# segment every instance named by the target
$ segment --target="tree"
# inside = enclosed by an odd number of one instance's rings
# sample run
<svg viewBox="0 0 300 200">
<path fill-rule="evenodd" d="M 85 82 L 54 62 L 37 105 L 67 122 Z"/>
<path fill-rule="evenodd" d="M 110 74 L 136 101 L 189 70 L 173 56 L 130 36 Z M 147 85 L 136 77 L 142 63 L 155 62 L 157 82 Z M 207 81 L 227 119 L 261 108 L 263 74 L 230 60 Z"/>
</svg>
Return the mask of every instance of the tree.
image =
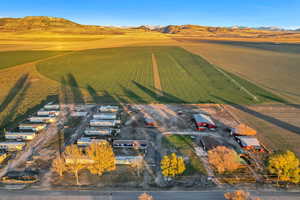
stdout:
<svg viewBox="0 0 300 200">
<path fill-rule="evenodd" d="M 250 192 L 247 192 L 243 190 L 235 190 L 237 191 L 229 192 L 225 193 L 224 196 L 227 200 L 261 200 L 258 198 L 252 198 L 249 193 Z"/>
<path fill-rule="evenodd" d="M 170 154 L 172 155 L 165 155 L 161 161 L 161 165 L 162 173 L 165 177 L 174 177 L 177 175 L 182 174 L 185 170 L 186 169 L 184 161 L 182 157 L 180 156 L 178 156 L 174 153 Z"/>
<path fill-rule="evenodd" d="M 65 160 L 60 156 L 58 157 L 57 157 L 53 160 L 52 165 L 52 169 L 62 177 L 64 172 L 67 170 Z"/>
<path fill-rule="evenodd" d="M 299 160 L 294 153 L 290 151 L 286 151 L 285 153 L 280 154 L 276 154 L 270 157 L 268 163 L 268 169 L 270 173 L 275 174 L 278 176 L 278 181 L 283 181 L 295 183 L 299 183 L 300 181 L 300 167 L 299 169 L 300 162 Z"/>
<path fill-rule="evenodd" d="M 66 147 L 64 154 L 64 158 L 67 160 L 69 160 L 69 162 L 66 162 L 66 166 L 67 170 L 74 174 L 76 178 L 76 182 L 78 186 L 79 184 L 79 179 L 78 175 L 79 171 L 85 168 L 86 167 L 86 163 L 83 162 L 84 155 L 82 151 L 76 146 L 78 145 L 70 145 Z"/>
<path fill-rule="evenodd" d="M 154 198 L 150 195 L 146 193 L 141 194 L 138 198 L 138 200 L 154 200 Z"/>
<path fill-rule="evenodd" d="M 211 165 L 218 171 L 218 173 L 230 172 L 234 171 L 240 167 L 239 157 L 235 151 L 224 146 L 220 146 L 208 151 L 208 160 Z"/>
<path fill-rule="evenodd" d="M 140 174 L 144 167 L 144 160 L 142 159 L 138 159 L 134 160 L 131 164 L 131 167 L 134 168 L 136 168 L 137 172 L 137 175 L 140 176 Z"/>
<path fill-rule="evenodd" d="M 88 167 L 89 171 L 93 174 L 101 175 L 106 171 L 112 171 L 116 169 L 115 155 L 114 154 L 110 144 L 106 141 L 100 141 L 102 142 L 92 143 L 87 149 L 87 154 L 88 158 L 94 161 L 92 164 L 88 165 Z"/>
</svg>

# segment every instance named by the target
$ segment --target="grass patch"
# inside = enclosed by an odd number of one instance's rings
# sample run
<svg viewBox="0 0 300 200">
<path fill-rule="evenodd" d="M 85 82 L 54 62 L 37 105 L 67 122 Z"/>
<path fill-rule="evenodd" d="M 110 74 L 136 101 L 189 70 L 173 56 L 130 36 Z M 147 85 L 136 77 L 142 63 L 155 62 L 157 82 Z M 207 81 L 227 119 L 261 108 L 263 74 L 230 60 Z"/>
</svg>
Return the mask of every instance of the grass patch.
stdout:
<svg viewBox="0 0 300 200">
<path fill-rule="evenodd" d="M 198 156 L 194 153 L 192 145 L 192 141 L 190 137 L 188 136 L 173 135 L 169 136 L 165 136 L 162 141 L 164 145 L 170 146 L 174 148 L 181 154 L 189 158 L 189 163 L 186 164 L 186 170 L 183 175 L 192 175 L 196 173 L 207 174 L 207 173 L 201 161 Z"/>
</svg>

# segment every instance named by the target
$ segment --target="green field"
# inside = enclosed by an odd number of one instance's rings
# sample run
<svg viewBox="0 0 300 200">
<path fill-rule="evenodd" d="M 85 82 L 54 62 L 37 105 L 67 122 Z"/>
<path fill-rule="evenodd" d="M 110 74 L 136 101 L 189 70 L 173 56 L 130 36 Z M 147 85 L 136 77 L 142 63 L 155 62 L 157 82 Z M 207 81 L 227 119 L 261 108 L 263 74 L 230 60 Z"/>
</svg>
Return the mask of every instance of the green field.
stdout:
<svg viewBox="0 0 300 200">
<path fill-rule="evenodd" d="M 49 78 L 57 81 L 61 83 L 70 85 L 74 88 L 82 88 L 87 90 L 94 99 L 101 101 L 101 96 L 113 96 L 116 100 L 143 103 L 153 102 L 174 103 L 221 103 L 225 99 L 231 102 L 248 104 L 265 102 L 274 99 L 281 101 L 281 99 L 262 89 L 248 82 L 237 77 L 233 77 L 245 88 L 258 97 L 259 101 L 255 102 L 251 97 L 205 60 L 199 56 L 186 51 L 182 48 L 170 46 L 159 47 L 129 47 L 98 49 L 79 51 L 72 54 L 52 59 L 38 64 L 37 68 L 40 73 Z M 158 97 L 154 88 L 151 56 L 152 52 L 156 56 L 163 93 L 163 97 Z M 83 95 L 78 94 L 79 97 Z"/>
<path fill-rule="evenodd" d="M 30 62 L 41 59 L 45 58 L 59 54 L 64 53 L 61 51 L 9 51 L 1 52 L 0 50 L 0 70 L 6 68 L 21 64 Z"/>
</svg>

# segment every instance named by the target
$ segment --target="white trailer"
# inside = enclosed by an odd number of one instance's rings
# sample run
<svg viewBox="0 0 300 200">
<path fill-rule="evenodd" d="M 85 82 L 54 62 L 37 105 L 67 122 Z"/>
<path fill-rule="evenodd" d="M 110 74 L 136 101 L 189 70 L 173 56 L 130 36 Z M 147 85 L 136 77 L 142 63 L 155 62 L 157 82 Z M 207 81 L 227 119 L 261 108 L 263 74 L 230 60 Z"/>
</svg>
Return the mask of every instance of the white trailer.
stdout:
<svg viewBox="0 0 300 200">
<path fill-rule="evenodd" d="M 113 120 L 117 119 L 117 114 L 115 113 L 97 113 L 99 114 L 94 114 L 93 117 L 94 119 L 107 120 Z"/>
<path fill-rule="evenodd" d="M 85 129 L 84 133 L 86 137 L 93 136 L 110 136 L 114 133 L 119 133 L 120 131 L 120 129 L 105 128 L 97 127 L 93 127 Z"/>
<path fill-rule="evenodd" d="M 42 130 L 46 128 L 46 124 L 35 124 L 27 123 L 29 124 L 25 123 L 27 124 L 21 124 L 18 126 L 20 130 L 31 130 L 35 132 L 41 131 Z"/>
<path fill-rule="evenodd" d="M 44 105 L 44 109 L 49 110 L 59 110 L 60 109 L 60 105 L 56 104 L 49 103 L 49 104 Z"/>
<path fill-rule="evenodd" d="M 10 140 L 24 141 L 28 141 L 33 140 L 36 135 L 36 133 L 34 132 L 6 132 L 5 135 L 5 139 Z"/>
<path fill-rule="evenodd" d="M 89 113 L 85 111 L 73 111 L 72 113 L 71 111 L 71 116 L 74 117 L 84 117 Z"/>
<path fill-rule="evenodd" d="M 28 121 L 36 123 L 52 123 L 56 122 L 56 118 L 55 117 L 47 116 L 33 116 L 35 117 L 30 117 L 29 116 Z"/>
<path fill-rule="evenodd" d="M 23 150 L 23 149 L 26 144 L 25 142 L 0 142 L 0 149 L 8 151 L 19 151 Z"/>
<path fill-rule="evenodd" d="M 60 113 L 60 111 L 50 110 L 44 110 L 42 109 L 37 112 L 37 116 L 58 116 Z"/>
<path fill-rule="evenodd" d="M 119 110 L 119 106 L 106 105 L 108 106 L 102 105 L 104 106 L 100 106 L 99 109 L 100 112 L 118 112 Z"/>
<path fill-rule="evenodd" d="M 116 158 L 116 164 L 121 165 L 129 165 L 135 162 L 143 161 L 143 156 L 118 156 L 114 157 Z"/>
<path fill-rule="evenodd" d="M 117 120 L 94 120 L 96 119 L 90 121 L 90 126 L 106 127 L 115 127 L 118 123 L 119 125 L 119 121 Z"/>
<path fill-rule="evenodd" d="M 80 147 L 87 147 L 91 144 L 95 142 L 96 143 L 101 142 L 105 142 L 103 141 L 107 142 L 106 140 L 98 139 L 92 139 L 88 137 L 81 137 L 81 138 L 77 140 L 77 146 Z"/>
<path fill-rule="evenodd" d="M 113 147 L 116 148 L 127 148 L 142 149 L 146 149 L 147 147 L 147 141 L 145 140 L 114 140 L 113 143 Z"/>
</svg>

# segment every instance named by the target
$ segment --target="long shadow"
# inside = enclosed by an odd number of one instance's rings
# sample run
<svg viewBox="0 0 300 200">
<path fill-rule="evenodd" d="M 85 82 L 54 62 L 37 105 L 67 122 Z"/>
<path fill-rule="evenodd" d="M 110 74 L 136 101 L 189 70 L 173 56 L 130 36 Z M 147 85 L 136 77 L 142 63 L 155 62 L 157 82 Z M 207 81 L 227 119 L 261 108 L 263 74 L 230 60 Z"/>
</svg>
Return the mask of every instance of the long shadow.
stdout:
<svg viewBox="0 0 300 200">
<path fill-rule="evenodd" d="M 102 103 L 106 103 L 119 104 L 119 101 L 111 95 L 106 91 L 107 90 L 103 91 L 103 95 L 99 95 L 97 91 L 90 85 L 87 85 L 86 88 L 92 98 L 94 102 L 95 103 L 97 104 Z"/>
<path fill-rule="evenodd" d="M 125 94 L 131 101 L 135 103 L 139 103 L 146 104 L 147 102 L 145 99 L 140 96 L 136 94 L 136 93 L 131 90 L 120 85 L 120 86 L 123 90 Z"/>
<path fill-rule="evenodd" d="M 70 96 L 69 91 L 70 89 L 66 81 L 65 77 L 62 77 L 61 80 L 61 92 L 60 96 L 61 94 L 60 102 L 64 104 L 67 104 L 72 103 L 72 98 Z"/>
<path fill-rule="evenodd" d="M 133 83 L 134 84 L 140 89 L 151 97 L 156 101 L 158 102 L 169 103 L 187 103 L 187 102 L 179 98 L 164 91 L 160 91 L 163 93 L 163 96 L 158 96 L 156 91 L 155 90 L 155 89 L 152 90 L 140 84 L 135 81 L 132 81 Z"/>
<path fill-rule="evenodd" d="M 300 127 L 290 124 L 281 120 L 268 116 L 258 112 L 250 109 L 244 106 L 236 104 L 230 101 L 217 96 L 212 96 L 215 98 L 220 100 L 220 101 L 230 105 L 242 111 L 252 115 L 258 118 L 273 124 L 284 129 L 289 130 L 287 131 L 293 132 L 297 134 L 300 134 Z"/>
<path fill-rule="evenodd" d="M 85 103 L 84 99 L 79 86 L 77 81 L 72 73 L 69 73 L 67 76 L 67 82 L 68 84 L 71 88 L 71 93 L 72 91 L 74 103 L 78 104 L 82 104 Z"/>
<path fill-rule="evenodd" d="M 10 90 L 7 95 L 4 99 L 2 103 L 0 105 L 0 112 L 2 112 L 9 104 L 9 103 L 13 101 L 13 100 L 18 94 L 21 91 L 25 84 L 28 79 L 28 74 L 24 74 L 19 78 Z"/>
</svg>

